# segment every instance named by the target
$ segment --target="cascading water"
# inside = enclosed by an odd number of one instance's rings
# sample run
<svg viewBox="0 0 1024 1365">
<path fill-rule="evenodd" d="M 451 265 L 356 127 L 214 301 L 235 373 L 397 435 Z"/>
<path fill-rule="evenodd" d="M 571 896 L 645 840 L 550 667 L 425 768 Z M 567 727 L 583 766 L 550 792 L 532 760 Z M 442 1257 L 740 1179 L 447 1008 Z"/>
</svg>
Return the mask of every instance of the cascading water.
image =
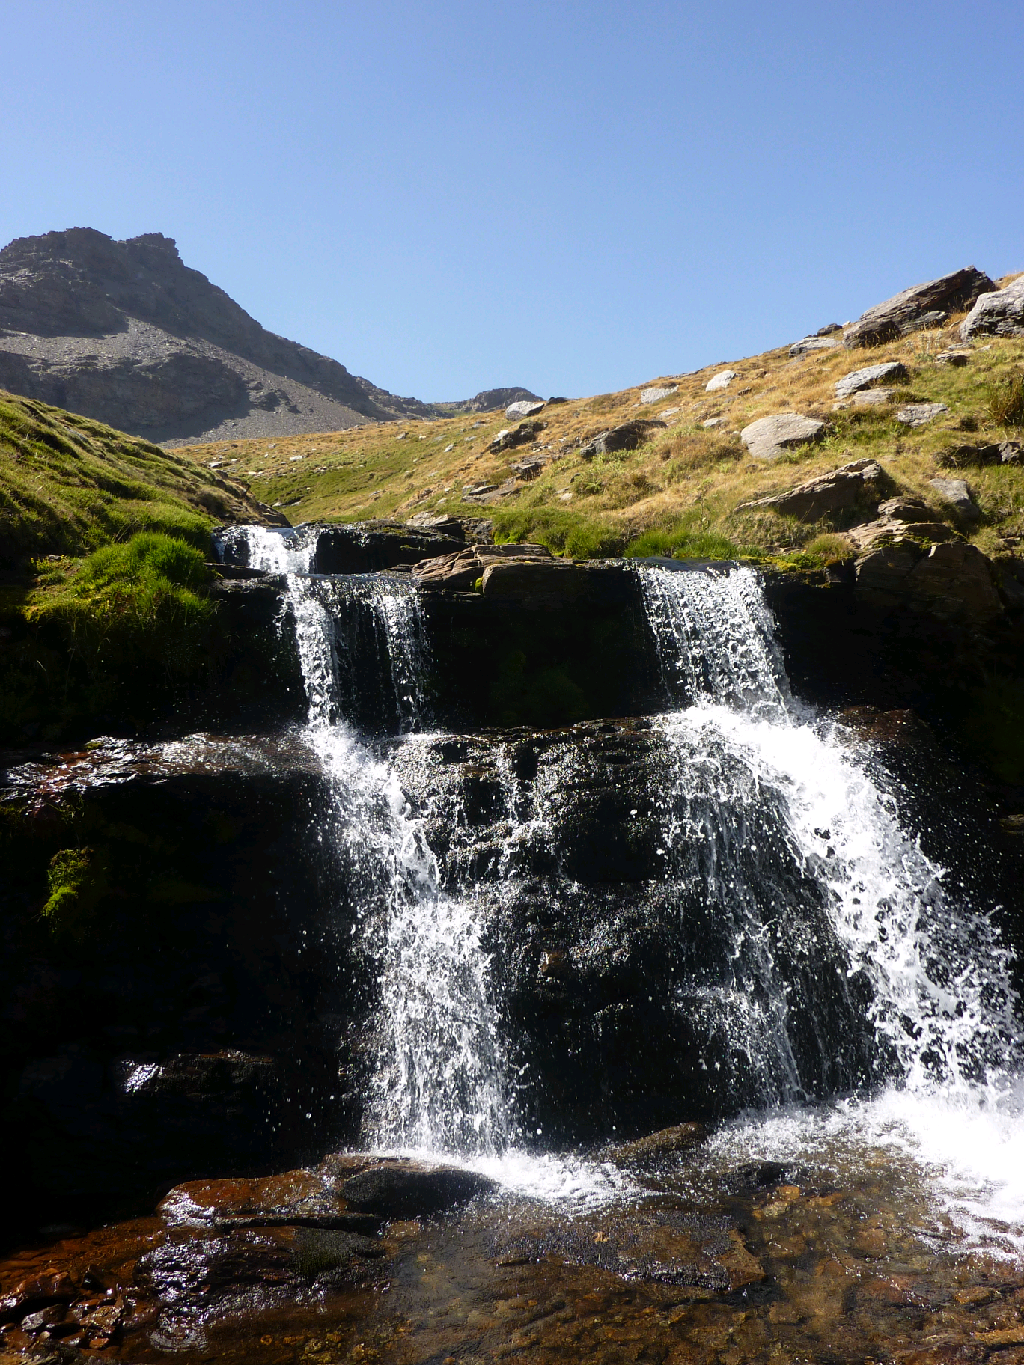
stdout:
<svg viewBox="0 0 1024 1365">
<path fill-rule="evenodd" d="M 894 793 L 871 775 L 869 754 L 846 733 L 792 700 L 759 583 L 748 568 L 713 574 L 642 567 L 639 573 L 671 701 L 684 706 L 660 722 L 679 759 L 666 842 L 698 842 L 708 905 L 727 922 L 728 961 L 681 988 L 690 1008 L 705 1009 L 728 1035 L 728 1047 L 755 1076 L 754 1102 L 762 1107 L 853 1089 L 853 1070 L 839 1066 L 823 1092 L 807 1082 L 807 1039 L 800 1040 L 796 993 L 778 977 L 780 947 L 807 931 L 784 898 L 774 900 L 767 917 L 754 889 L 758 849 L 735 816 L 743 807 L 774 799 L 782 813 L 787 854 L 818 886 L 827 916 L 829 945 L 817 934 L 813 948 L 818 970 L 838 953 L 870 1027 L 867 1079 L 875 1097 L 844 1111 L 866 1140 L 896 1143 L 936 1161 L 961 1210 L 983 1219 L 993 1213 L 988 1195 L 964 1195 L 965 1171 L 997 1185 L 1020 1165 L 1020 1144 L 1006 1129 L 1018 1107 L 1021 1048 L 1009 954 L 988 914 L 949 902 L 943 892 L 943 873 L 900 826 Z M 840 1059 L 851 1033 L 827 1022 L 815 1047 Z M 735 1140 L 760 1155 L 780 1155 L 778 1120 L 765 1126 L 779 1141 L 775 1150 L 747 1126 Z M 966 1133 L 985 1149 L 987 1170 L 979 1171 L 975 1152 L 938 1136 Z M 792 1117 L 790 1137 L 822 1122 L 820 1113 Z M 710 829 L 702 793 L 715 792 L 718 815 Z M 1012 1176 L 1019 1218 L 1020 1174 Z"/>
<path fill-rule="evenodd" d="M 406 584 L 376 576 L 334 580 L 310 575 L 316 551 L 316 534 L 245 527 L 227 533 L 236 546 L 242 542 L 248 565 L 286 576 L 285 612 L 291 615 L 308 704 L 305 738 L 331 779 L 331 808 L 325 815 L 334 857 L 344 864 L 346 883 L 358 889 L 368 955 L 376 959 L 381 998 L 378 1033 L 380 1052 L 364 1126 L 368 1139 L 374 1146 L 488 1156 L 507 1145 L 507 1115 L 497 1026 L 479 920 L 472 899 L 448 896 L 440 886 L 437 865 L 423 831 L 424 819 L 401 786 L 398 770 L 417 766 L 415 735 L 388 760 L 375 756 L 347 720 L 345 701 L 351 706 L 358 672 L 368 661 L 358 654 L 359 635 L 351 619 L 347 633 L 338 627 L 346 612 L 369 610 L 380 641 L 400 731 L 417 731 L 428 716 L 424 685 L 428 654 L 416 593 Z"/>
<path fill-rule="evenodd" d="M 839 727 L 793 700 L 759 581 L 750 569 L 668 570 L 642 566 L 637 570 L 672 707 L 654 723 L 667 778 L 652 784 L 661 834 L 653 907 L 677 924 L 664 1018 L 683 1020 L 699 1061 L 687 1084 L 695 1103 L 725 1116 L 745 1108 L 787 1114 L 792 1133 L 854 1114 L 867 1144 L 894 1140 L 926 1152 L 927 1122 L 952 1105 L 973 1134 L 984 1111 L 1003 1120 L 1013 1100 L 1019 1045 L 1007 955 L 989 916 L 948 902 L 941 873 L 900 825 L 894 788 L 874 773 L 873 755 Z M 512 741 L 490 744 L 490 831 L 483 845 L 474 842 L 462 790 L 445 777 L 442 737 L 423 733 L 429 717 L 425 685 L 429 655 L 416 593 L 393 575 L 323 578 L 314 573 L 316 534 L 246 528 L 230 533 L 251 565 L 286 575 L 285 616 L 291 616 L 310 709 L 304 735 L 332 780 L 321 833 L 358 908 L 363 951 L 378 984 L 377 1054 L 363 1131 L 375 1146 L 455 1154 L 523 1187 L 544 1188 L 546 1171 L 514 1154 L 520 1132 L 492 970 L 496 929 L 522 899 L 541 896 L 550 919 L 586 899 L 565 860 L 576 789 L 586 786 L 583 751 L 567 738 L 528 775 L 517 774 Z M 367 673 L 382 678 L 392 701 L 383 728 L 405 733 L 399 742 L 376 747 L 359 737 L 360 693 Z M 717 1147 L 764 1153 L 787 1144 L 777 1117 L 723 1129 Z M 615 1182 L 564 1161 L 546 1184 L 553 1193 L 613 1194 Z M 598 896 L 589 936 L 612 944 L 619 932 L 615 911 L 605 921 Z"/>
</svg>

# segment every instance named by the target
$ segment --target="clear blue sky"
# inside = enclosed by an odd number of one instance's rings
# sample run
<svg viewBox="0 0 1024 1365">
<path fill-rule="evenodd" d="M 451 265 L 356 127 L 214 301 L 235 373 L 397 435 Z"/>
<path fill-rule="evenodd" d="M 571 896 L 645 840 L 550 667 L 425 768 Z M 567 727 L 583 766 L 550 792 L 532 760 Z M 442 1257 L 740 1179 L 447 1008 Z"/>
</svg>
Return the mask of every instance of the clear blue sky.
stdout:
<svg viewBox="0 0 1024 1365">
<path fill-rule="evenodd" d="M 0 239 L 88 225 L 120 238 L 155 230 L 176 238 L 184 261 L 208 275 L 266 326 L 329 355 L 390 390 L 427 399 L 461 398 L 485 387 L 522 383 L 542 393 L 589 394 L 759 351 L 860 311 L 905 286 L 970 263 L 997 274 L 1024 269 L 1024 11 L 1019 0 L 863 0 L 855 6 L 797 0 L 483 2 L 267 0 L 6 0 L 1 128 Z"/>
</svg>

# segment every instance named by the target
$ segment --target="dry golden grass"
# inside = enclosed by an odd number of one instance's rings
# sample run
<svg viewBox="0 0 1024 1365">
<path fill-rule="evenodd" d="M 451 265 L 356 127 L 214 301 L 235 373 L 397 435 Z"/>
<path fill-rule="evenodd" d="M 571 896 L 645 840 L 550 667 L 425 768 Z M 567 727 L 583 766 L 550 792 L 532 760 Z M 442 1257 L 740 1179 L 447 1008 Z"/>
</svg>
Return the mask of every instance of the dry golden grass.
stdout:
<svg viewBox="0 0 1024 1365">
<path fill-rule="evenodd" d="M 622 391 L 547 407 L 536 418 L 545 424 L 534 443 L 500 455 L 488 450 L 495 433 L 511 424 L 501 412 L 442 420 L 364 425 L 339 432 L 263 441 L 221 442 L 177 451 L 244 483 L 259 500 L 280 506 L 291 522 L 379 517 L 407 519 L 418 512 L 489 515 L 514 524 L 517 537 L 556 515 L 592 524 L 623 544 L 649 530 L 684 526 L 717 533 L 742 548 L 773 554 L 806 547 L 835 528 L 803 525 L 767 513 L 737 512 L 737 505 L 785 489 L 858 457 L 880 460 L 896 486 L 923 497 L 949 520 L 953 514 L 929 485 L 929 478 L 950 474 L 939 457 L 949 446 L 1007 439 L 1018 434 L 995 423 L 990 411 L 991 392 L 1024 362 L 1024 342 L 992 338 L 975 345 L 967 366 L 956 368 L 937 362 L 936 354 L 959 341 L 960 315 L 940 329 L 923 331 L 871 350 L 837 348 L 793 360 L 785 347 L 729 364 L 738 374 L 727 390 L 708 394 L 705 385 L 722 362 L 690 374 L 663 375 Z M 990 551 L 1012 549 L 1024 532 L 1024 469 L 996 466 L 962 471 L 985 516 L 973 537 Z M 911 429 L 896 423 L 894 405 L 865 408 L 835 402 L 834 384 L 854 369 L 888 360 L 902 360 L 910 376 L 894 399 L 944 402 L 950 411 L 922 428 Z M 827 438 L 769 463 L 749 457 L 738 436 L 743 427 L 757 418 L 793 410 L 827 422 Z M 583 460 L 578 447 L 600 432 L 638 416 L 666 422 L 640 450 Z M 463 497 L 464 485 L 501 484 L 511 476 L 511 462 L 534 452 L 556 456 L 537 479 L 520 485 L 496 507 L 483 507 Z M 675 392 L 652 405 L 639 403 L 641 387 L 674 387 Z"/>
</svg>

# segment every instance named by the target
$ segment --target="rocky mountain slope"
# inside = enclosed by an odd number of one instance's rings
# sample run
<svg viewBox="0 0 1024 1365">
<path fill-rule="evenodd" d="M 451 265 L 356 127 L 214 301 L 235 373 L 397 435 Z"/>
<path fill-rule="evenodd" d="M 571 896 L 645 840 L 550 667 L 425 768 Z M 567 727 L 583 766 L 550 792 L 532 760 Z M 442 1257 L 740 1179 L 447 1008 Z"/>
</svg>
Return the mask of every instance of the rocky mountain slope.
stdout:
<svg viewBox="0 0 1024 1365">
<path fill-rule="evenodd" d="M 408 417 L 427 418 L 495 406 L 532 394 L 522 389 L 492 390 L 460 403 L 434 405 L 395 396 L 349 371 L 337 362 L 267 331 L 204 275 L 183 265 L 173 241 L 155 232 L 120 242 L 90 228 L 78 228 L 15 240 L 0 252 L 0 387 L 75 411 L 154 441 L 177 444 L 228 437 L 274 437 Z"/>
</svg>

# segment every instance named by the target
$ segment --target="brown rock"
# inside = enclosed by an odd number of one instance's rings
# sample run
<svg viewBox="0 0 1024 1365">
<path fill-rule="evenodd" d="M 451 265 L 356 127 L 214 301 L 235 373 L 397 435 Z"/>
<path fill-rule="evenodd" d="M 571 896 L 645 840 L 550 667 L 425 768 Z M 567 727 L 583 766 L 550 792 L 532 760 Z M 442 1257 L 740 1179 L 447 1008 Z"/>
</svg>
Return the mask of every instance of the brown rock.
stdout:
<svg viewBox="0 0 1024 1365">
<path fill-rule="evenodd" d="M 350 1210 L 323 1174 L 309 1170 L 297 1170 L 265 1178 L 249 1179 L 242 1178 L 190 1182 L 173 1188 L 159 1206 L 158 1211 L 170 1225 L 206 1226 L 224 1230 L 251 1227 L 300 1226 L 346 1230 L 371 1236 L 379 1231 L 380 1221 Z"/>
<path fill-rule="evenodd" d="M 426 587 L 441 588 L 452 591 L 470 591 L 491 564 L 502 564 L 508 560 L 525 561 L 551 561 L 551 553 L 545 546 L 529 544 L 503 545 L 475 544 L 462 551 L 424 561 L 413 568 L 413 577 Z"/>
</svg>

